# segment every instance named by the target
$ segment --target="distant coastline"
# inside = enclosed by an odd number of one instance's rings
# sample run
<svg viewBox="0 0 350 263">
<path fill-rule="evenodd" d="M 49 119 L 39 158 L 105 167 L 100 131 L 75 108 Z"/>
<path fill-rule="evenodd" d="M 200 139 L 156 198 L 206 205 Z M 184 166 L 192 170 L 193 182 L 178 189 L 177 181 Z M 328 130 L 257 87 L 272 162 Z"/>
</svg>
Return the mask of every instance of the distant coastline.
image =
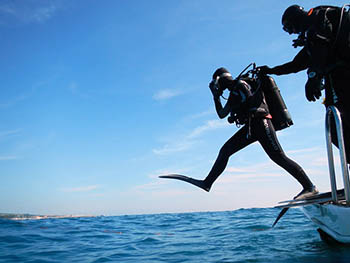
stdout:
<svg viewBox="0 0 350 263">
<path fill-rule="evenodd" d="M 89 215 L 42 215 L 24 214 L 6 213 L 0 213 L 0 219 L 19 220 L 41 219 L 45 219 L 62 218 L 72 218 L 91 217 L 95 217 L 97 216 Z"/>
</svg>

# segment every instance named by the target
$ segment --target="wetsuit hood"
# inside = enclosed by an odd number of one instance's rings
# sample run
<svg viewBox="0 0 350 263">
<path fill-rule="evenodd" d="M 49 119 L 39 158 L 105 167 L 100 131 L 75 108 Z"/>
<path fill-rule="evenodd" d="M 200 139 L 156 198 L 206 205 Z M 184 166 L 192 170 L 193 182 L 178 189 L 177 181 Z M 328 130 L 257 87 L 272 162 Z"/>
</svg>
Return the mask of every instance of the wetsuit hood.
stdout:
<svg viewBox="0 0 350 263">
<path fill-rule="evenodd" d="M 225 89 L 229 89 L 230 91 L 234 85 L 234 81 L 231 74 L 226 68 L 222 67 L 220 68 L 218 68 L 214 73 L 212 78 L 215 85 L 217 85 L 217 86 L 220 91 L 224 91 Z"/>
<path fill-rule="evenodd" d="M 282 17 L 282 20 L 283 30 L 289 33 L 290 34 L 298 34 L 304 31 L 305 31 L 307 24 L 307 13 L 304 9 L 304 8 L 298 5 L 292 5 L 286 9 Z"/>
</svg>

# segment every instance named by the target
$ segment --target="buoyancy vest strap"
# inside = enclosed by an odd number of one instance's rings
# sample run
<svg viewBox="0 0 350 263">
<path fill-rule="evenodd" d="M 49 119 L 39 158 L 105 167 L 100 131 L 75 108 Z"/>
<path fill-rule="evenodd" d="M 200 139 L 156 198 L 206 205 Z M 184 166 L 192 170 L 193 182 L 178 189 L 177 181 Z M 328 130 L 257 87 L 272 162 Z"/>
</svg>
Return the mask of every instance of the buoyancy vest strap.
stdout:
<svg viewBox="0 0 350 263">
<path fill-rule="evenodd" d="M 342 26 L 343 20 L 344 11 L 346 6 L 350 6 L 349 4 L 344 4 L 346 5 L 342 5 L 344 6 L 342 7 L 339 21 L 338 28 L 334 43 L 333 42 L 333 47 L 334 49 L 337 42 L 340 32 Z"/>
</svg>

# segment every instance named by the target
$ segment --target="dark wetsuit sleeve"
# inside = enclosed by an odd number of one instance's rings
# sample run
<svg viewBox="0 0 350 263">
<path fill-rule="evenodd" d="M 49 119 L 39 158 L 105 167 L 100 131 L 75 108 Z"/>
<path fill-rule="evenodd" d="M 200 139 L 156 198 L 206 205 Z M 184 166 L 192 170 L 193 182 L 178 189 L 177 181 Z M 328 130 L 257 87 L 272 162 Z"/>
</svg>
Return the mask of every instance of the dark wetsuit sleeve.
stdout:
<svg viewBox="0 0 350 263">
<path fill-rule="evenodd" d="M 222 110 L 223 109 L 219 96 L 218 98 L 214 98 L 214 102 L 216 111 L 219 117 L 220 117 L 220 114 L 219 114 Z"/>
<path fill-rule="evenodd" d="M 233 96 L 232 92 L 231 92 L 227 102 L 223 108 L 220 98 L 218 98 L 214 99 L 215 107 L 218 117 L 221 119 L 225 118 L 232 110 L 232 105 L 234 105 L 233 100 L 234 100 L 234 96 Z"/>
<path fill-rule="evenodd" d="M 249 84 L 248 84 L 244 81 L 239 80 L 232 88 L 228 99 L 225 105 L 223 106 L 221 102 L 220 97 L 214 98 L 215 107 L 217 114 L 220 119 L 227 117 L 229 113 L 236 111 L 246 99 L 249 95 L 244 92 L 244 90 L 249 88 Z"/>
<path fill-rule="evenodd" d="M 292 73 L 296 73 L 300 71 L 304 70 L 308 68 L 310 64 L 310 58 L 307 52 L 305 46 L 295 57 L 292 61 L 278 66 L 272 68 L 271 70 L 271 74 L 279 75 L 283 75 Z"/>
</svg>

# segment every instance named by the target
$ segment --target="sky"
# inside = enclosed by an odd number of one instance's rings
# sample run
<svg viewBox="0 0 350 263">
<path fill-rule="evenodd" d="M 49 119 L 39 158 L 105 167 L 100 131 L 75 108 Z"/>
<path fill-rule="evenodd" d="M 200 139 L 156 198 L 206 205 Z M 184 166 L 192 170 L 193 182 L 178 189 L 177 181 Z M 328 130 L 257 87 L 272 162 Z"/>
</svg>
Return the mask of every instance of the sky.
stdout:
<svg viewBox="0 0 350 263">
<path fill-rule="evenodd" d="M 273 66 L 290 61 L 299 50 L 292 47 L 293 37 L 282 31 L 281 17 L 286 7 L 296 3 L 307 9 L 323 4 L 344 5 L 343 1 L 235 0 L 184 0 L 172 1 L 150 0 L 131 1 L 113 0 L 96 1 L 90 0 L 1 0 L 0 5 L 0 84 L 0 213 L 111 215 L 211 211 L 221 211 L 255 207 L 274 207 L 279 201 L 290 199 L 302 189 L 294 178 L 268 158 L 258 143 L 254 143 L 231 157 L 226 170 L 215 183 L 209 193 L 183 182 L 157 178 L 161 174 L 178 173 L 201 179 L 206 177 L 221 147 L 239 128 L 217 117 L 208 84 L 214 71 L 224 65 L 235 77 L 250 63 Z M 324 122 L 325 109 L 320 100 L 311 104 L 304 96 L 305 72 L 274 77 L 294 121 L 294 125 L 278 133 L 279 140 L 287 155 L 301 165 L 320 191 L 330 191 L 325 141 Z M 338 171 L 338 186 L 343 185 Z"/>
</svg>

